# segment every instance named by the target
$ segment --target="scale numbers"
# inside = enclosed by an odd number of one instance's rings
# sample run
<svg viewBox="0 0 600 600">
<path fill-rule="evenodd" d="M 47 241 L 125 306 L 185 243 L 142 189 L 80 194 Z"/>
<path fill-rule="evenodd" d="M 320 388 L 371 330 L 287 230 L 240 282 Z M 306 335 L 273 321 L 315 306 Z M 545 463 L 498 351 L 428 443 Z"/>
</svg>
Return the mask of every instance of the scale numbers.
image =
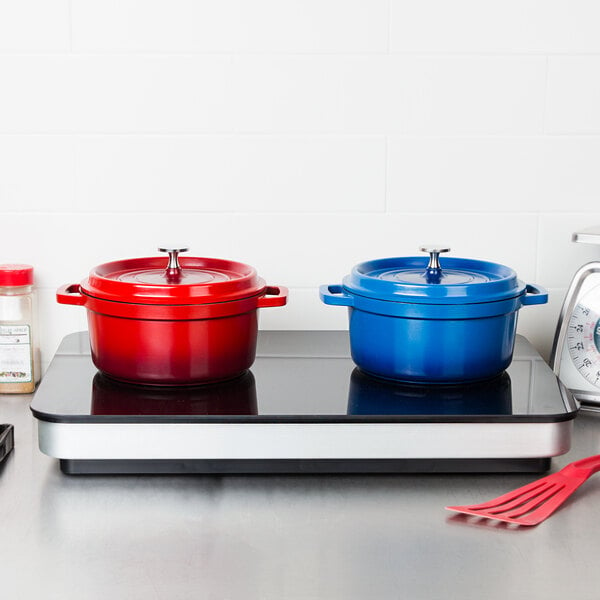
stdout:
<svg viewBox="0 0 600 600">
<path fill-rule="evenodd" d="M 566 341 L 573 364 L 585 379 L 593 385 L 600 388 L 600 314 L 580 302 L 574 309 L 568 324 Z"/>
</svg>

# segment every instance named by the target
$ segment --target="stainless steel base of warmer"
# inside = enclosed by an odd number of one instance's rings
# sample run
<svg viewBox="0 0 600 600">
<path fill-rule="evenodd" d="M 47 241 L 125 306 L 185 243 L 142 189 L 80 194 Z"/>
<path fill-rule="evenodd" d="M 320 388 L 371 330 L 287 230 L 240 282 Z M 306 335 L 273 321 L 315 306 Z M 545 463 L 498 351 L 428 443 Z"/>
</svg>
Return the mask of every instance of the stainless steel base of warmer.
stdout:
<svg viewBox="0 0 600 600">
<path fill-rule="evenodd" d="M 143 473 L 152 472 L 229 473 L 408 472 L 423 471 L 442 472 L 539 471 L 548 468 L 547 458 L 565 453 L 570 447 L 572 421 L 537 423 L 294 423 L 261 424 L 241 423 L 134 424 L 104 423 L 100 424 L 58 423 L 39 421 L 39 447 L 45 454 L 61 459 L 63 473 Z"/>
</svg>

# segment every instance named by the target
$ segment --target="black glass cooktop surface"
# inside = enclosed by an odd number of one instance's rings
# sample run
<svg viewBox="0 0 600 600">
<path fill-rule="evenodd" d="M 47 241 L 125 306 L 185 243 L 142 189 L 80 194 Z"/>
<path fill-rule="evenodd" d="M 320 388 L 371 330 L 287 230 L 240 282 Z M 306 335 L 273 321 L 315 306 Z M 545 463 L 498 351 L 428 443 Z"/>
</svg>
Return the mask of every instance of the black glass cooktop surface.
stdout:
<svg viewBox="0 0 600 600">
<path fill-rule="evenodd" d="M 561 421 L 573 418 L 578 406 L 536 351 L 525 338 L 518 336 L 513 361 L 508 370 L 493 379 L 467 385 L 410 385 L 373 378 L 356 368 L 350 357 L 347 332 L 293 332 L 273 331 L 260 333 L 256 360 L 251 369 L 238 378 L 220 383 L 201 386 L 165 387 L 141 386 L 119 382 L 99 372 L 92 363 L 87 332 L 74 333 L 64 339 L 34 397 L 31 408 L 36 419 L 54 422 L 346 422 L 444 422 Z"/>
</svg>

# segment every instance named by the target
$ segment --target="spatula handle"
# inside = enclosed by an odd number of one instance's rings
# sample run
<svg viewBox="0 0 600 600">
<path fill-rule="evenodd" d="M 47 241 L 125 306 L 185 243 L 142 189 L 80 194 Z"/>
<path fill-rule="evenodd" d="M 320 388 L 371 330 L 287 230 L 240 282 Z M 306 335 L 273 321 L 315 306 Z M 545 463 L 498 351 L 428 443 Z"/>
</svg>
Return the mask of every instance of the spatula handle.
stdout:
<svg viewBox="0 0 600 600">
<path fill-rule="evenodd" d="M 570 471 L 575 471 L 577 474 L 586 478 L 599 471 L 600 471 L 600 455 L 595 455 L 574 462 L 568 465 L 564 468 Z"/>
</svg>

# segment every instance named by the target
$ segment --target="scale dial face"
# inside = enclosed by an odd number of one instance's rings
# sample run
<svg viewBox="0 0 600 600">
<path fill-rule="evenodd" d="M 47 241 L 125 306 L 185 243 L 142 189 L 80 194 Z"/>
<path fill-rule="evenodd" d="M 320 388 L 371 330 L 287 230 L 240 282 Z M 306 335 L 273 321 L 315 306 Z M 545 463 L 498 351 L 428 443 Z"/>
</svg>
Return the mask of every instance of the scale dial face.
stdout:
<svg viewBox="0 0 600 600">
<path fill-rule="evenodd" d="M 598 303 L 598 290 L 597 289 L 583 297 L 574 308 L 568 323 L 566 337 L 566 344 L 575 367 L 584 378 L 594 386 L 600 388 L 600 307 Z"/>
</svg>

